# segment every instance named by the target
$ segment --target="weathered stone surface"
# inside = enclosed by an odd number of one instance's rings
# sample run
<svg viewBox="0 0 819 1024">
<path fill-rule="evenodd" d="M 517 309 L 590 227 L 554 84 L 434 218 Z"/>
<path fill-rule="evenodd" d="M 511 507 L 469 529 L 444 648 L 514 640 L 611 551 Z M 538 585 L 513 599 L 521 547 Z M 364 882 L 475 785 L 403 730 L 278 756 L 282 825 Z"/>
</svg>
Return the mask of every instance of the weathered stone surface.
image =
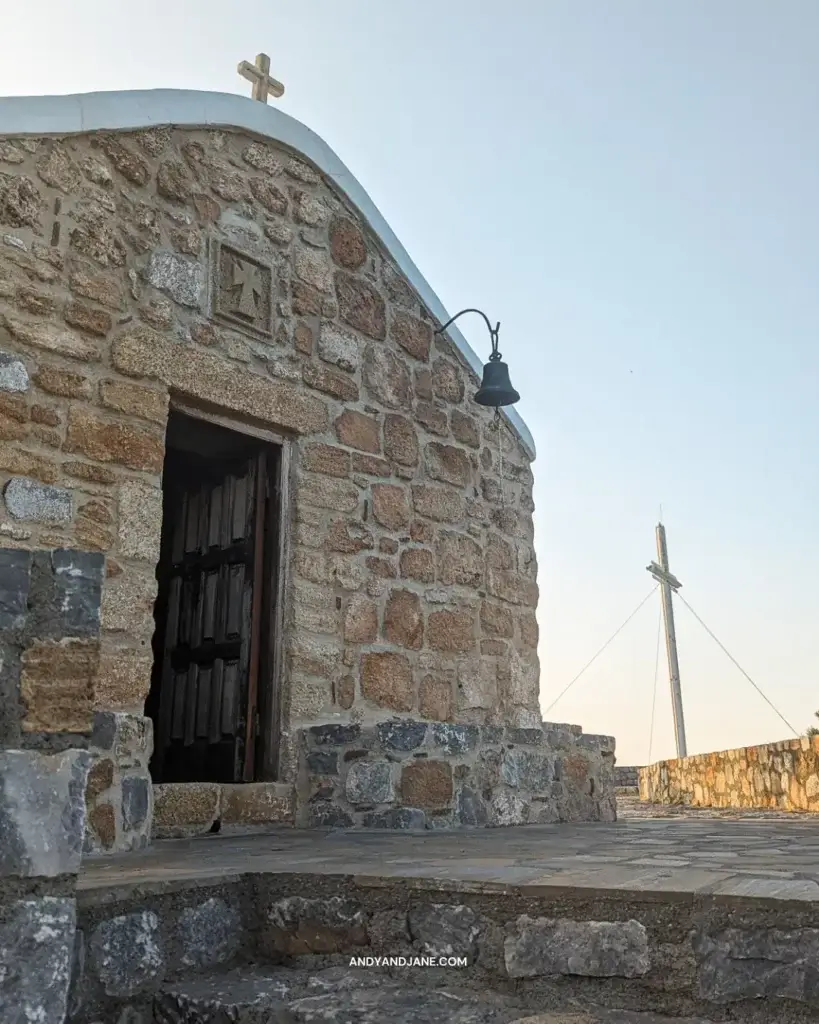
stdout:
<svg viewBox="0 0 819 1024">
<path fill-rule="evenodd" d="M 272 422 L 300 434 L 324 431 L 327 425 L 327 408 L 323 401 L 298 389 L 292 384 L 259 376 L 227 362 L 217 355 L 199 348 L 186 348 L 165 340 L 159 334 L 146 328 L 135 328 L 121 333 L 112 345 L 112 362 L 117 369 L 128 376 L 155 378 L 191 397 L 255 417 L 262 408 Z"/>
<path fill-rule="evenodd" d="M 30 382 L 28 372 L 24 363 L 19 359 L 4 352 L 0 352 L 0 390 L 13 393 L 20 393 L 28 391 Z"/>
<path fill-rule="evenodd" d="M 343 321 L 370 338 L 383 341 L 386 336 L 386 309 L 384 299 L 369 282 L 343 271 L 336 271 L 335 276 L 335 289 L 339 307 L 339 315 Z"/>
<path fill-rule="evenodd" d="M 427 362 L 432 342 L 432 327 L 427 323 L 399 310 L 394 313 L 390 325 L 390 337 L 402 348 L 417 360 Z"/>
<path fill-rule="evenodd" d="M 510 610 L 502 606 L 484 600 L 481 605 L 480 622 L 483 632 L 491 636 L 510 637 L 514 636 L 514 620 Z"/>
<path fill-rule="evenodd" d="M 322 326 L 318 342 L 318 356 L 325 361 L 336 365 L 341 369 L 348 372 L 355 372 L 359 367 L 361 357 L 359 343 L 357 339 L 353 334 L 336 328 L 329 324 Z"/>
<path fill-rule="evenodd" d="M 22 725 L 24 732 L 65 733 L 89 733 L 92 727 L 94 683 L 98 669 L 99 650 L 97 641 L 35 642 L 24 651 L 21 659 L 20 694 L 25 710 Z"/>
<path fill-rule="evenodd" d="M 457 409 L 453 409 L 450 418 L 451 431 L 455 439 L 461 443 L 476 449 L 480 447 L 480 429 L 475 418 L 463 413 Z"/>
<path fill-rule="evenodd" d="M 414 702 L 412 671 L 409 661 L 403 655 L 393 652 L 377 652 L 362 655 L 361 666 L 361 693 L 364 698 L 379 706 L 404 711 L 412 710 Z"/>
<path fill-rule="evenodd" d="M 427 445 L 425 451 L 425 458 L 427 473 L 433 479 L 460 487 L 466 486 L 472 478 L 472 469 L 467 455 L 459 448 L 432 442 Z"/>
<path fill-rule="evenodd" d="M 107 995 L 119 997 L 133 996 L 151 985 L 164 972 L 165 962 L 157 915 L 152 911 L 144 911 L 115 917 L 98 925 L 89 941 L 89 959 Z"/>
<path fill-rule="evenodd" d="M 454 706 L 451 683 L 443 679 L 429 675 L 422 678 L 419 690 L 419 709 L 422 716 L 427 719 L 441 721 L 446 721 L 453 716 Z"/>
<path fill-rule="evenodd" d="M 392 763 L 387 761 L 357 761 L 352 764 L 348 771 L 345 788 L 347 799 L 354 805 L 374 805 L 392 802 L 395 797 Z"/>
<path fill-rule="evenodd" d="M 366 244 L 362 232 L 353 221 L 343 218 L 333 218 L 330 227 L 330 249 L 333 260 L 339 265 L 350 270 L 357 270 L 365 263 L 367 254 Z"/>
<path fill-rule="evenodd" d="M 406 830 L 424 830 L 427 825 L 427 817 L 424 811 L 413 808 L 402 807 L 400 808 L 391 808 L 385 811 L 375 811 L 364 814 L 363 823 L 364 828 Z"/>
<path fill-rule="evenodd" d="M 404 466 L 416 466 L 419 461 L 419 447 L 416 429 L 409 418 L 395 414 L 385 416 L 384 423 L 384 447 L 385 455 L 390 459 Z"/>
<path fill-rule="evenodd" d="M 156 563 L 159 559 L 159 551 L 162 520 L 162 491 L 158 488 L 150 486 L 138 481 L 128 480 L 119 489 L 119 531 L 118 536 L 120 553 L 128 557 Z"/>
<path fill-rule="evenodd" d="M 393 720 L 377 725 L 377 731 L 380 743 L 385 749 L 405 751 L 415 750 L 422 745 L 426 736 L 428 727 L 425 722 L 406 720 Z"/>
<path fill-rule="evenodd" d="M 443 530 L 439 532 L 436 547 L 436 553 L 438 569 L 438 580 L 447 585 L 457 584 L 477 588 L 482 584 L 484 568 L 484 554 L 477 542 L 465 534 Z"/>
<path fill-rule="evenodd" d="M 144 419 L 165 426 L 168 414 L 168 394 L 166 390 L 141 386 L 128 381 L 105 380 L 100 383 L 100 403 L 107 408 Z"/>
<path fill-rule="evenodd" d="M 414 942 L 418 945 L 429 955 L 438 957 L 453 956 L 467 956 L 471 962 L 477 953 L 477 940 L 481 932 L 478 916 L 471 908 L 463 905 L 437 904 L 422 904 L 409 909 L 408 920 L 410 934 Z"/>
<path fill-rule="evenodd" d="M 344 745 L 355 741 L 360 737 L 361 727 L 356 723 L 347 725 L 331 724 L 310 727 L 307 732 L 311 742 L 317 745 Z"/>
<path fill-rule="evenodd" d="M 352 481 L 335 479 L 321 475 L 304 473 L 302 477 L 298 493 L 299 499 L 310 506 L 344 512 L 351 512 L 357 508 L 359 499 L 358 491 Z"/>
<path fill-rule="evenodd" d="M 164 455 L 164 442 L 162 436 L 121 421 L 103 418 L 79 406 L 70 408 L 65 448 L 67 452 L 80 453 L 98 461 L 118 463 L 132 469 L 157 473 L 161 471 Z"/>
<path fill-rule="evenodd" d="M 154 795 L 154 829 L 159 831 L 160 835 L 172 835 L 175 830 L 185 826 L 203 826 L 206 830 L 219 817 L 221 789 L 218 785 L 209 783 L 195 783 L 185 785 L 173 784 L 157 785 L 153 787 Z"/>
<path fill-rule="evenodd" d="M 404 765 L 401 777 L 401 800 L 404 805 L 425 809 L 445 808 L 450 805 L 453 794 L 452 767 L 448 762 L 427 760 L 419 760 Z"/>
<path fill-rule="evenodd" d="M 150 781 L 144 777 L 128 776 L 122 779 L 122 807 L 123 825 L 126 830 L 140 830 L 148 820 L 151 804 L 151 794 Z"/>
<path fill-rule="evenodd" d="M 75 900 L 61 897 L 43 897 L 16 901 L 6 908 L 0 920 L 0 1020 L 7 1024 L 63 1024 L 67 1011 L 76 922 Z"/>
<path fill-rule="evenodd" d="M 459 404 L 464 399 L 464 381 L 461 373 L 455 364 L 446 359 L 440 358 L 433 363 L 432 372 L 433 391 L 436 397 L 448 402 Z"/>
<path fill-rule="evenodd" d="M 82 361 L 98 361 L 100 357 L 98 344 L 91 340 L 59 323 L 25 321 L 5 312 L 0 319 L 10 334 L 22 344 L 41 349 Z"/>
<path fill-rule="evenodd" d="M 448 422 L 445 410 L 430 402 L 422 401 L 417 401 L 415 407 L 415 418 L 425 427 L 428 432 L 443 436 L 448 435 Z"/>
<path fill-rule="evenodd" d="M 412 487 L 412 497 L 414 510 L 417 514 L 436 521 L 454 523 L 459 521 L 463 518 L 464 512 L 463 498 L 456 492 L 449 488 L 432 486 L 418 485 Z"/>
<path fill-rule="evenodd" d="M 497 706 L 498 700 L 497 670 L 495 665 L 487 659 L 464 659 L 458 663 L 458 702 L 459 708 L 489 710 Z"/>
<path fill-rule="evenodd" d="M 4 490 L 4 497 L 7 510 L 12 517 L 18 519 L 53 524 L 65 524 L 73 518 L 73 498 L 71 490 L 44 484 L 30 478 L 16 477 L 9 481 Z"/>
<path fill-rule="evenodd" d="M 466 653 L 474 649 L 475 645 L 474 630 L 474 622 L 471 613 L 443 610 L 434 612 L 428 616 L 427 625 L 427 645 L 433 650 L 456 653 Z"/>
<path fill-rule="evenodd" d="M 504 945 L 505 964 L 508 974 L 514 978 L 557 975 L 578 975 L 590 977 L 613 977 L 636 978 L 646 974 L 651 969 L 646 928 L 635 920 L 619 922 L 576 921 L 567 919 L 532 918 L 523 914 L 516 922 L 515 934 L 507 936 Z"/>
<path fill-rule="evenodd" d="M 313 953 L 349 952 L 356 947 L 368 944 L 365 913 L 357 902 L 337 897 L 326 899 L 309 899 L 295 896 L 283 899 L 273 904 L 267 912 L 267 925 L 265 937 L 275 950 L 290 955 Z"/>
<path fill-rule="evenodd" d="M 434 559 L 431 551 L 421 548 L 410 548 L 403 551 L 400 558 L 400 577 L 427 583 L 434 583 L 435 575 Z"/>
<path fill-rule="evenodd" d="M 293 816 L 292 795 L 289 787 L 278 783 L 259 782 L 245 784 L 225 785 L 222 789 L 221 816 L 223 824 L 255 825 L 280 823 L 291 824 Z"/>
<path fill-rule="evenodd" d="M 182 948 L 181 960 L 184 965 L 202 968 L 228 962 L 235 956 L 241 945 L 242 922 L 239 912 L 220 898 L 211 898 L 198 906 L 186 908 L 179 915 L 178 933 Z"/>
<path fill-rule="evenodd" d="M 353 643 L 370 643 L 375 641 L 378 630 L 378 615 L 376 606 L 373 602 L 362 596 L 353 596 L 347 606 L 344 623 L 344 640 Z"/>
<path fill-rule="evenodd" d="M 204 273 L 200 262 L 183 258 L 178 254 L 168 250 L 158 250 L 152 253 L 146 271 L 146 281 L 154 287 L 166 293 L 176 302 L 183 306 L 194 308 L 199 307 L 204 286 Z"/>
<path fill-rule="evenodd" d="M 391 530 L 402 530 L 408 528 L 410 521 L 410 511 L 407 493 L 405 488 L 398 486 L 386 484 L 375 484 L 372 488 L 373 516 L 379 523 Z"/>
<path fill-rule="evenodd" d="M 537 794 L 547 792 L 555 776 L 554 758 L 546 754 L 521 748 L 504 751 L 501 766 L 501 781 L 512 788 L 521 789 Z"/>
<path fill-rule="evenodd" d="M 215 975 L 193 976 L 165 986 L 155 999 L 154 1010 L 157 1020 L 171 1024 L 199 1024 L 203 1021 L 214 1022 L 228 1021 L 240 1024 L 292 1024 L 293 1018 L 283 1001 L 289 997 L 296 984 L 297 972 L 274 968 L 262 969 L 243 967 Z M 134 1021 L 129 1018 L 116 1024 L 143 1024 L 142 1019 Z"/>
<path fill-rule="evenodd" d="M 362 376 L 366 388 L 371 397 L 379 402 L 388 409 L 409 409 L 411 399 L 411 384 L 409 372 L 403 362 L 387 348 L 370 344 L 365 350 Z"/>
<path fill-rule="evenodd" d="M 85 816 L 85 788 L 91 757 L 84 751 L 73 750 L 49 756 L 35 751 L 0 751 L 0 875 L 28 877 L 54 877 L 79 872 L 82 851 Z"/>
<path fill-rule="evenodd" d="M 444 723 L 436 723 L 431 728 L 432 739 L 435 744 L 441 747 L 447 755 L 460 755 L 476 748 L 480 740 L 480 731 L 476 726 Z"/>
<path fill-rule="evenodd" d="M 343 373 L 310 363 L 306 363 L 303 368 L 302 375 L 304 383 L 309 387 L 328 395 L 343 402 L 356 402 L 358 398 L 358 387 L 354 379 Z"/>
<path fill-rule="evenodd" d="M 335 421 L 335 427 L 336 435 L 341 443 L 363 452 L 378 453 L 381 449 L 378 422 L 376 418 L 351 410 L 345 410 Z"/>
<path fill-rule="evenodd" d="M 394 589 L 389 593 L 384 612 L 384 636 L 389 642 L 408 649 L 420 650 L 423 645 L 424 619 L 419 595 L 408 590 Z"/>
<path fill-rule="evenodd" d="M 790 930 L 771 928 L 729 928 L 714 934 L 699 930 L 694 934 L 693 947 L 698 963 L 699 996 L 711 1002 L 722 1004 L 752 999 L 787 999 L 815 1004 L 819 999 L 819 980 L 816 973 L 816 965 L 819 954 L 819 929 L 809 928 Z"/>
<path fill-rule="evenodd" d="M 475 790 L 468 787 L 463 787 L 458 794 L 456 810 L 458 821 L 463 825 L 475 827 L 484 826 L 488 823 L 488 812 L 480 795 Z"/>
</svg>

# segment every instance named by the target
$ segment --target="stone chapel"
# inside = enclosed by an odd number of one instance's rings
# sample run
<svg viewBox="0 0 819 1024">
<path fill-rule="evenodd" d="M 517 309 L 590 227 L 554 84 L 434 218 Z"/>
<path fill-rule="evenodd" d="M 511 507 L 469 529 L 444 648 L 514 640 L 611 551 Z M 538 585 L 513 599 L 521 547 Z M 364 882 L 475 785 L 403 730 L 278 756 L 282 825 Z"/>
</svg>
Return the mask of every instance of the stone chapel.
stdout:
<svg viewBox="0 0 819 1024">
<path fill-rule="evenodd" d="M 92 754 L 87 790 L 86 851 L 136 850 L 155 838 L 287 823 L 298 827 L 441 828 L 614 818 L 613 740 L 540 720 L 536 561 L 533 545 L 533 439 L 514 410 L 498 419 L 473 401 L 482 364 L 455 326 L 434 334 L 450 317 L 358 182 L 324 141 L 276 108 L 241 96 L 163 90 L 0 100 L 0 749 L 47 756 L 78 747 Z"/>
</svg>

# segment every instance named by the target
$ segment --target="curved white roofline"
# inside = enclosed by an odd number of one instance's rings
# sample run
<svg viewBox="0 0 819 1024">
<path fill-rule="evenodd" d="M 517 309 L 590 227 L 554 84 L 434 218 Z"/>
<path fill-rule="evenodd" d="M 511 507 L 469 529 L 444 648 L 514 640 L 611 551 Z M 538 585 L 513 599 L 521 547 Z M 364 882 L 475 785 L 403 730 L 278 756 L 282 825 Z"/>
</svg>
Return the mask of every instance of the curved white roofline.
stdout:
<svg viewBox="0 0 819 1024">
<path fill-rule="evenodd" d="M 305 125 L 276 108 L 238 95 L 184 90 L 160 89 L 58 96 L 0 98 L 0 136 L 59 136 L 103 130 L 136 130 L 165 125 L 238 128 L 286 145 L 306 157 L 337 185 L 364 217 L 429 310 L 443 324 L 450 316 L 362 186 L 328 145 Z M 454 324 L 447 333 L 479 378 L 482 372 L 482 362 Z M 535 456 L 535 444 L 529 429 L 513 407 L 505 411 L 531 455 Z"/>
</svg>

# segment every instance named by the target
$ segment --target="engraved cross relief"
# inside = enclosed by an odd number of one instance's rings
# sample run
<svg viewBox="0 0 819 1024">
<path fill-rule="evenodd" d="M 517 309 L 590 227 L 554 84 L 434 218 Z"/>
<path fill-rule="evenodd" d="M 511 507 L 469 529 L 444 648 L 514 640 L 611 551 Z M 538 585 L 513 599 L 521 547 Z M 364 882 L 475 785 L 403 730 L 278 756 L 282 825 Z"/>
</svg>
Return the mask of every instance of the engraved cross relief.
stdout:
<svg viewBox="0 0 819 1024">
<path fill-rule="evenodd" d="M 268 336 L 272 335 L 272 322 L 274 301 L 272 268 L 254 256 L 218 240 L 213 240 L 212 245 L 211 293 L 211 314 L 214 319 L 226 322 L 232 326 L 254 334 Z"/>
<path fill-rule="evenodd" d="M 238 297 L 238 301 L 234 311 L 253 320 L 257 318 L 257 303 L 256 296 L 262 297 L 262 286 L 258 267 L 243 260 L 237 259 L 234 261 L 233 278 L 233 290 L 241 289 Z"/>
</svg>

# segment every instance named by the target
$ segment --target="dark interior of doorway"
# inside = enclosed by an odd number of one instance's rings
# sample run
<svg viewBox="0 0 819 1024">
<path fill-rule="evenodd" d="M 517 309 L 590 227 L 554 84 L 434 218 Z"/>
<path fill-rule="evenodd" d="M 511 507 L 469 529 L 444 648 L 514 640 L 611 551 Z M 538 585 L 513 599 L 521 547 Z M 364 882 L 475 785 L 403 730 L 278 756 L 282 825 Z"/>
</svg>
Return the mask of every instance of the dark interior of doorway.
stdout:
<svg viewBox="0 0 819 1024">
<path fill-rule="evenodd" d="M 154 722 L 154 752 L 150 771 L 154 782 L 239 782 L 274 778 L 279 739 L 277 694 L 273 684 L 277 636 L 275 628 L 281 520 L 281 447 L 172 410 L 169 417 L 163 473 L 163 516 L 153 644 L 154 665 L 145 712 Z"/>
</svg>

